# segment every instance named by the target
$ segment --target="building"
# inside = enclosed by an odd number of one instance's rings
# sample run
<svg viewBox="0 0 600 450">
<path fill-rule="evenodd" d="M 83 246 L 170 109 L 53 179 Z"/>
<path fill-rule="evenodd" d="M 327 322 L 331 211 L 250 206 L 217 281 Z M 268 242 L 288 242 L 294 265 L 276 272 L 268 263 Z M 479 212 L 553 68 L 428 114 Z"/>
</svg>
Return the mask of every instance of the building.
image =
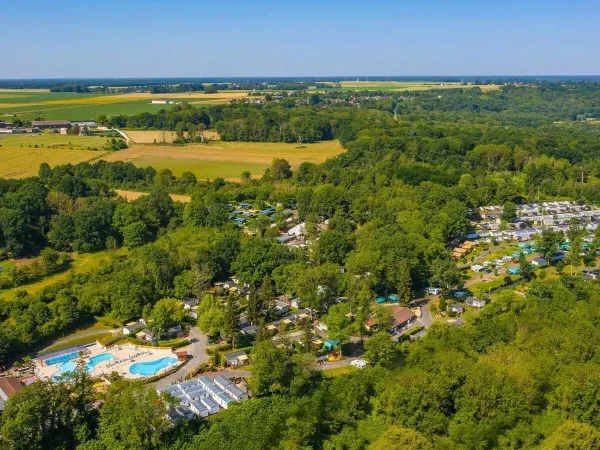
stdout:
<svg viewBox="0 0 600 450">
<path fill-rule="evenodd" d="M 6 377 L 0 378 L 0 415 L 4 410 L 5 406 L 5 402 L 12 396 L 19 391 L 24 387 L 19 381 L 16 377 L 10 376 Z"/>
<path fill-rule="evenodd" d="M 292 308 L 298 309 L 301 308 L 301 300 L 297 298 L 293 298 L 295 299 L 290 300 L 290 304 Z"/>
<path fill-rule="evenodd" d="M 275 307 L 276 314 L 280 316 L 288 312 L 289 312 L 289 306 L 285 303 L 281 301 L 277 301 Z"/>
<path fill-rule="evenodd" d="M 235 367 L 246 364 L 248 361 L 248 357 L 245 351 L 240 351 L 238 352 L 231 353 L 224 356 L 225 362 L 227 366 Z"/>
<path fill-rule="evenodd" d="M 532 259 L 532 264 L 539 267 L 544 266 L 548 264 L 548 262 L 545 258 L 541 257 L 536 257 Z"/>
<path fill-rule="evenodd" d="M 468 297 L 465 301 L 466 304 L 471 307 L 481 308 L 486 305 L 486 300 L 479 299 L 475 297 Z"/>
<path fill-rule="evenodd" d="M 40 121 L 32 121 L 32 127 L 40 129 L 53 129 L 70 128 L 70 122 L 66 120 L 42 120 Z"/>
<path fill-rule="evenodd" d="M 416 316 L 409 308 L 405 307 L 395 307 L 393 311 L 392 322 L 392 326 L 391 333 L 397 333 L 411 324 L 416 320 Z"/>
<path fill-rule="evenodd" d="M 460 314 L 464 313 L 464 306 L 461 304 L 455 304 L 451 306 L 450 309 L 453 313 Z"/>
<path fill-rule="evenodd" d="M 137 322 L 130 322 L 125 325 L 122 330 L 123 335 L 127 335 L 131 334 L 138 329 L 145 325 L 145 321 L 141 320 Z"/>
<path fill-rule="evenodd" d="M 153 336 L 149 329 L 143 329 L 135 335 L 137 339 L 148 342 L 150 342 L 153 340 Z"/>
</svg>

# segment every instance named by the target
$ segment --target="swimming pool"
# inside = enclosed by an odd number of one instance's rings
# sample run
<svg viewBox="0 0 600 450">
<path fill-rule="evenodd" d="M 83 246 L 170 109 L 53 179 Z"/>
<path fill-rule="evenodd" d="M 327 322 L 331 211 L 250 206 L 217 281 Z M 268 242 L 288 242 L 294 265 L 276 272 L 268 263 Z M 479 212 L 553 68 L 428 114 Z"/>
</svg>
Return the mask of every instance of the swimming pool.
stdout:
<svg viewBox="0 0 600 450">
<path fill-rule="evenodd" d="M 69 361 L 74 358 L 78 357 L 79 353 L 78 352 L 74 352 L 68 354 L 59 356 L 46 360 L 46 365 L 52 365 L 60 363 Z"/>
<path fill-rule="evenodd" d="M 176 363 L 178 358 L 169 357 L 165 357 L 154 361 L 140 363 L 136 363 L 130 366 L 129 373 L 136 375 L 149 376 L 155 375 L 157 373 L 161 370 Z"/>
<path fill-rule="evenodd" d="M 108 353 L 101 353 L 103 354 L 96 355 L 90 358 L 89 362 L 85 364 L 85 368 L 87 372 L 89 372 L 93 370 L 98 363 L 109 360 L 116 359 L 112 354 Z"/>
<path fill-rule="evenodd" d="M 89 373 L 89 372 L 93 371 L 96 365 L 101 362 L 113 359 L 116 359 L 112 354 L 108 353 L 103 353 L 89 358 L 89 362 L 84 365 L 85 371 Z M 70 361 L 66 361 L 61 363 L 58 367 L 59 371 L 52 375 L 52 380 L 56 382 L 61 376 L 68 372 L 72 372 L 77 369 L 77 363 Z M 75 355 L 78 356 L 77 352 Z"/>
</svg>

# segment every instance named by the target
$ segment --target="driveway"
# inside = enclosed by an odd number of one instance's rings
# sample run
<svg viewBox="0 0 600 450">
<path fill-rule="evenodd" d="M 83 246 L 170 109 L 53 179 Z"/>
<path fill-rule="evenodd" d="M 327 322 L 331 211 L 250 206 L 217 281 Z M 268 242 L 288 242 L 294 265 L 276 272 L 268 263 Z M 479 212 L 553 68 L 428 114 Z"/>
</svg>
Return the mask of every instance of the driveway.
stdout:
<svg viewBox="0 0 600 450">
<path fill-rule="evenodd" d="M 209 357 L 206 353 L 207 343 L 207 337 L 196 327 L 191 327 L 189 335 L 190 345 L 175 350 L 177 351 L 186 351 L 191 358 L 189 362 L 179 368 L 179 370 L 156 382 L 155 385 L 158 388 L 166 387 L 185 378 L 186 374 L 197 368 L 202 364 L 208 362 Z"/>
</svg>

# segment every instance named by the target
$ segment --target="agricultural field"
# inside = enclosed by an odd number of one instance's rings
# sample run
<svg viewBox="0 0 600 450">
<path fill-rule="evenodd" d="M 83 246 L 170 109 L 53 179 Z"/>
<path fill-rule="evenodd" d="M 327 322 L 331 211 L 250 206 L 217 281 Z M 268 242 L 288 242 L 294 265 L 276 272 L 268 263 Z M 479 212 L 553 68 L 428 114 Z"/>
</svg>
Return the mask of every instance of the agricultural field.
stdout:
<svg viewBox="0 0 600 450">
<path fill-rule="evenodd" d="M 151 166 L 158 170 L 168 168 L 176 175 L 180 175 L 186 171 L 192 172 L 200 179 L 221 177 L 226 179 L 237 180 L 243 171 L 249 170 L 254 177 L 261 176 L 270 165 L 274 158 L 283 158 L 289 161 L 292 168 L 296 168 L 304 161 L 319 163 L 344 151 L 338 141 L 327 141 L 311 144 L 306 144 L 300 148 L 296 144 L 280 143 L 228 142 L 216 141 L 209 144 L 196 144 L 181 146 L 155 145 L 135 144 L 128 149 L 112 153 L 102 158 L 108 161 L 122 161 L 131 162 L 140 167 Z"/>
<path fill-rule="evenodd" d="M 126 130 L 123 130 L 134 143 L 141 144 L 145 144 L 160 143 L 164 142 L 168 143 L 172 143 L 176 137 L 175 132 L 171 131 L 155 130 L 145 130 L 141 131 L 124 129 Z M 219 136 L 217 132 L 212 130 L 207 130 L 203 132 L 205 140 L 218 140 Z"/>
<path fill-rule="evenodd" d="M 27 120 L 31 120 L 42 117 L 47 120 L 59 119 L 70 120 L 89 120 L 94 119 L 99 115 L 123 114 L 130 115 L 146 112 L 155 113 L 162 109 L 169 109 L 173 104 L 151 104 L 152 99 L 167 99 L 176 103 L 185 102 L 196 104 L 211 104 L 226 103 L 233 99 L 243 98 L 247 96 L 247 91 L 228 91 L 211 94 L 205 94 L 201 92 L 164 94 L 135 93 L 121 94 L 73 93 L 57 93 L 41 90 L 22 91 L 18 90 L 2 90 L 0 94 L 0 120 L 11 120 L 13 116 Z"/>
<path fill-rule="evenodd" d="M 120 196 L 124 198 L 128 201 L 132 201 L 148 193 L 144 192 L 132 191 L 127 190 L 115 189 L 116 193 Z M 183 203 L 187 203 L 191 201 L 191 197 L 186 195 L 169 194 L 173 201 L 177 201 Z"/>
<path fill-rule="evenodd" d="M 498 85 L 481 85 L 477 86 L 471 85 L 461 85 L 456 82 L 438 83 L 440 82 L 407 82 L 385 81 L 355 81 L 351 82 L 341 82 L 341 88 L 333 87 L 327 89 L 327 90 L 350 91 L 359 91 L 364 90 L 393 92 L 402 91 L 419 91 L 437 89 L 445 89 L 468 88 L 478 87 L 485 91 L 499 89 Z M 320 91 L 325 89 L 310 88 L 311 90 Z"/>
<path fill-rule="evenodd" d="M 37 175 L 40 163 L 45 162 L 52 166 L 70 163 L 74 164 L 91 160 L 101 157 L 109 152 L 101 148 L 107 143 L 107 137 L 81 136 L 75 136 L 43 133 L 45 134 L 20 134 L 14 135 L 4 134 L 0 135 L 0 178 L 20 178 Z"/>
</svg>

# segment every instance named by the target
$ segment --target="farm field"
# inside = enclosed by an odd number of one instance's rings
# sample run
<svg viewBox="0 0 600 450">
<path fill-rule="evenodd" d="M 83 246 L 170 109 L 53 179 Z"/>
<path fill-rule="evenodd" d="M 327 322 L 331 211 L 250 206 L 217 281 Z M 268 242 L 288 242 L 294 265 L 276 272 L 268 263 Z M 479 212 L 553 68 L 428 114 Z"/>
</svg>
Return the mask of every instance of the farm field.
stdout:
<svg viewBox="0 0 600 450">
<path fill-rule="evenodd" d="M 207 103 L 211 104 L 226 103 L 233 99 L 247 97 L 247 91 L 228 91 L 211 94 L 205 94 L 201 92 L 162 94 L 136 93 L 121 94 L 73 93 L 54 93 L 42 90 L 37 91 L 3 90 L 0 94 L 0 116 L 5 120 L 9 120 L 14 116 L 27 120 L 31 120 L 41 117 L 47 120 L 59 119 L 70 120 L 89 120 L 94 119 L 99 115 L 123 114 L 130 115 L 145 112 L 155 113 L 162 109 L 171 108 L 172 104 L 150 104 L 153 99 L 167 99 L 177 102 L 186 102 L 196 104 Z"/>
<path fill-rule="evenodd" d="M 0 178 L 20 178 L 37 175 L 40 163 L 45 162 L 52 166 L 70 163 L 74 164 L 91 160 L 101 157 L 109 152 L 101 148 L 106 144 L 107 138 L 103 137 L 74 136 L 55 134 L 47 134 L 33 135 L 29 134 L 13 135 L 0 135 Z"/>
<path fill-rule="evenodd" d="M 216 141 L 209 144 L 197 144 L 182 146 L 148 145 L 136 144 L 128 149 L 112 153 L 102 158 L 108 161 L 115 161 L 120 160 L 133 163 L 137 166 L 144 167 L 151 166 L 158 170 L 168 168 L 176 175 L 180 175 L 186 171 L 192 172 L 200 179 L 220 177 L 233 180 L 238 179 L 243 171 L 249 170 L 254 177 L 261 176 L 270 165 L 274 158 L 284 158 L 289 161 L 292 168 L 296 168 L 304 161 L 319 163 L 344 151 L 338 141 L 327 141 L 311 144 L 305 144 L 301 149 L 295 144 L 277 143 L 231 142 Z"/>
<path fill-rule="evenodd" d="M 147 193 L 143 192 L 115 189 L 116 193 L 124 198 L 128 201 L 132 201 L 144 195 L 147 195 Z M 174 201 L 178 201 L 183 203 L 187 203 L 191 201 L 191 197 L 186 195 L 170 194 L 170 196 Z"/>
<path fill-rule="evenodd" d="M 151 144 L 155 142 L 159 143 L 163 142 L 172 143 L 176 137 L 175 132 L 171 131 L 155 130 L 144 130 L 140 131 L 136 130 L 129 130 L 125 129 L 123 130 L 134 143 L 141 144 Z M 219 136 L 217 132 L 212 130 L 207 130 L 203 132 L 205 140 L 218 140 Z"/>
<path fill-rule="evenodd" d="M 469 85 L 462 86 L 457 83 L 419 82 L 373 81 L 375 82 L 363 81 L 354 81 L 352 82 L 341 82 L 341 88 L 328 87 L 328 90 L 349 91 L 371 90 L 378 91 L 387 91 L 391 92 L 400 91 L 417 91 L 439 89 L 473 88 L 477 86 Z M 495 90 L 500 87 L 496 85 L 478 85 L 483 90 Z M 309 90 L 321 91 L 325 89 L 312 88 Z"/>
</svg>

